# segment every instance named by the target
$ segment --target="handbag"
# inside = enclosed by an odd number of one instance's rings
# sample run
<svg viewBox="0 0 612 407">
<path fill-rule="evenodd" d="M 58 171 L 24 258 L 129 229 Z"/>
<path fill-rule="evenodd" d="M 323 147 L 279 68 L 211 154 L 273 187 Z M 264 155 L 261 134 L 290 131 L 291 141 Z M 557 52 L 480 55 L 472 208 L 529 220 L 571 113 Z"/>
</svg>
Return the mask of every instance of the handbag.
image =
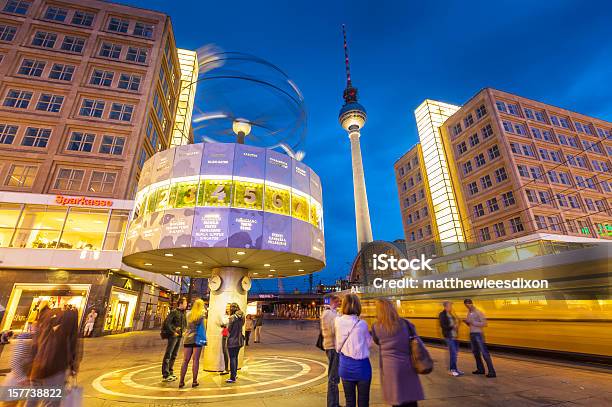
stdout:
<svg viewBox="0 0 612 407">
<path fill-rule="evenodd" d="M 407 320 L 402 319 L 407 326 L 410 337 L 409 338 L 409 344 L 411 360 L 413 368 L 417 374 L 429 374 L 433 369 L 434 363 L 428 351 L 420 337 L 416 333 L 411 324 Z"/>
<path fill-rule="evenodd" d="M 197 325 L 196 329 L 195 340 L 195 344 L 198 346 L 205 346 L 207 342 L 206 332 L 204 327 L 203 318 Z"/>
<path fill-rule="evenodd" d="M 323 335 L 321 330 L 320 330 L 315 346 L 323 351 L 325 351 L 325 349 L 323 345 L 324 340 Z"/>
</svg>

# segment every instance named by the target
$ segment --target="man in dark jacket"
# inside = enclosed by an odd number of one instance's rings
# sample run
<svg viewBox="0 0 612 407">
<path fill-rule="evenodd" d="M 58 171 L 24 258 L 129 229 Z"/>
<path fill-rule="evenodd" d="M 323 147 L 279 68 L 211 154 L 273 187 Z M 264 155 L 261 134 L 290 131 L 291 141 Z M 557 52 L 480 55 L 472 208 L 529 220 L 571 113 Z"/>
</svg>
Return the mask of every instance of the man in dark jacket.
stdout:
<svg viewBox="0 0 612 407">
<path fill-rule="evenodd" d="M 162 367 L 163 381 L 168 382 L 177 380 L 177 377 L 173 373 L 173 368 L 180 346 L 184 330 L 186 329 L 186 319 L 185 312 L 187 305 L 187 299 L 183 297 L 179 301 L 177 308 L 172 309 L 165 320 L 162 329 L 162 337 L 167 340 L 167 345 L 163 360 Z"/>
<path fill-rule="evenodd" d="M 228 335 L 227 345 L 230 362 L 230 378 L 226 380 L 226 383 L 234 383 L 237 377 L 238 357 L 241 347 L 244 346 L 243 326 L 245 321 L 243 312 L 240 309 L 238 303 L 232 303 L 230 306 L 230 313 L 228 325 L 229 334 Z"/>
<path fill-rule="evenodd" d="M 457 340 L 459 321 L 452 309 L 452 302 L 448 301 L 444 301 L 443 304 L 444 309 L 439 313 L 439 321 L 443 336 L 445 339 L 449 352 L 449 361 L 450 363 L 449 374 L 455 377 L 465 374 L 457 368 L 457 361 L 458 345 Z"/>
</svg>

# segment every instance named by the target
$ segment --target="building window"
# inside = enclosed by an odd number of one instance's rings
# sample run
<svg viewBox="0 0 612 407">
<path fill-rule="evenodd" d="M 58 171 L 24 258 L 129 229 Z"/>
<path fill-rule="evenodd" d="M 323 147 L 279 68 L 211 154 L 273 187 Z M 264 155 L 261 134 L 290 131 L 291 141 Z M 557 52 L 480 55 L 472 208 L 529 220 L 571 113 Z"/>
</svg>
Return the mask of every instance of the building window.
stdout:
<svg viewBox="0 0 612 407">
<path fill-rule="evenodd" d="M 92 73 L 90 80 L 90 84 L 93 85 L 110 87 L 114 76 L 114 72 L 95 69 Z"/>
<path fill-rule="evenodd" d="M 474 122 L 473 116 L 470 114 L 468 114 L 464 120 L 465 127 L 467 128 L 473 124 Z"/>
<path fill-rule="evenodd" d="M 69 10 L 57 7 L 55 7 L 49 6 L 46 11 L 44 18 L 48 20 L 63 22 L 65 21 L 68 11 Z"/>
<path fill-rule="evenodd" d="M 84 116 L 91 117 L 101 118 L 102 116 L 105 105 L 104 101 L 88 99 L 84 99 L 81 107 L 79 113 L 80 116 Z"/>
<path fill-rule="evenodd" d="M 532 109 L 525 108 L 524 111 L 526 119 L 527 118 L 533 120 L 535 119 Z"/>
<path fill-rule="evenodd" d="M 77 10 L 74 14 L 72 20 L 72 24 L 77 25 L 89 27 L 92 26 L 94 15 L 93 13 L 86 12 Z"/>
<path fill-rule="evenodd" d="M 471 160 L 467 161 L 468 162 L 463 163 L 463 170 L 464 174 L 467 174 L 471 172 L 472 170 L 472 165 Z"/>
<path fill-rule="evenodd" d="M 515 218 L 511 219 L 510 220 L 511 229 L 513 233 L 523 232 L 524 231 L 524 227 L 523 225 L 520 217 Z"/>
<path fill-rule="evenodd" d="M 458 123 L 452 127 L 452 131 L 454 136 L 455 136 L 461 133 L 462 129 L 461 125 L 462 124 Z"/>
<path fill-rule="evenodd" d="M 519 164 L 518 166 L 517 164 L 517 168 L 520 176 L 523 177 L 529 178 L 530 174 L 529 175 L 529 170 L 527 166 Z"/>
<path fill-rule="evenodd" d="M 140 86 L 141 78 L 139 75 L 131 74 L 121 74 L 118 85 L 118 88 L 123 89 L 134 91 L 138 91 Z"/>
<path fill-rule="evenodd" d="M 140 63 L 145 63 L 146 61 L 148 50 L 145 48 L 129 47 L 126 56 L 126 60 L 129 61 Z"/>
<path fill-rule="evenodd" d="M 541 203 L 545 205 L 550 204 L 552 204 L 552 200 L 548 191 L 538 191 L 539 198 Z"/>
<path fill-rule="evenodd" d="M 28 10 L 31 5 L 31 1 L 17 0 L 8 0 L 5 5 L 3 11 L 10 13 L 18 14 L 23 15 L 27 14 Z"/>
<path fill-rule="evenodd" d="M 486 201 L 487 207 L 489 212 L 491 213 L 496 211 L 499 210 L 499 205 L 496 198 L 493 198 Z"/>
<path fill-rule="evenodd" d="M 515 199 L 512 191 L 508 191 L 510 192 L 504 193 L 502 195 L 502 201 L 505 207 L 508 207 L 515 204 Z"/>
<path fill-rule="evenodd" d="M 139 36 L 147 38 L 152 38 L 153 36 L 153 32 L 154 26 L 150 24 L 142 23 L 144 22 L 136 22 L 133 34 L 137 36 Z"/>
<path fill-rule="evenodd" d="M 504 236 L 505 236 L 505 228 L 503 222 L 501 222 L 493 225 L 494 232 L 496 237 L 498 238 Z"/>
<path fill-rule="evenodd" d="M 526 136 L 528 135 L 525 126 L 522 124 L 514 124 L 515 132 L 520 135 Z"/>
<path fill-rule="evenodd" d="M 71 81 L 75 70 L 75 67 L 71 65 L 58 64 L 54 64 L 49 74 L 49 79 L 55 79 L 65 81 Z"/>
<path fill-rule="evenodd" d="M 521 145 L 522 151 L 525 156 L 529 156 L 530 157 L 535 158 L 535 154 L 531 146 L 529 145 Z"/>
<path fill-rule="evenodd" d="M 532 190 L 528 189 L 526 191 L 527 198 L 530 203 L 536 203 L 538 202 L 536 192 Z"/>
<path fill-rule="evenodd" d="M 557 172 L 553 170 L 549 170 L 547 176 L 548 174 L 549 181 L 552 183 L 559 183 Z"/>
<path fill-rule="evenodd" d="M 537 215 L 533 216 L 535 217 L 536 225 L 538 230 L 547 229 L 548 229 L 548 227 L 546 223 L 546 220 L 544 216 Z"/>
<path fill-rule="evenodd" d="M 580 209 L 581 207 L 577 197 L 573 195 L 568 195 L 568 199 L 570 207 L 576 209 Z"/>
<path fill-rule="evenodd" d="M 99 56 L 114 59 L 119 59 L 121 53 L 122 47 L 121 45 L 109 43 L 103 43 L 100 50 L 99 55 Z"/>
<path fill-rule="evenodd" d="M 487 124 L 487 125 L 483 127 L 481 131 L 482 133 L 483 139 L 486 139 L 492 136 L 493 134 L 493 130 L 490 124 Z"/>
<path fill-rule="evenodd" d="M 557 216 L 549 216 L 547 217 L 550 229 L 554 231 L 561 231 L 559 219 Z"/>
<path fill-rule="evenodd" d="M 32 45 L 41 47 L 46 48 L 53 48 L 56 42 L 57 38 L 57 34 L 53 33 L 45 32 L 41 31 L 37 31 L 32 41 Z"/>
<path fill-rule="evenodd" d="M 58 95 L 45 94 L 41 94 L 39 98 L 38 102 L 36 106 L 36 110 L 56 113 L 60 111 L 64 100 L 64 96 Z"/>
<path fill-rule="evenodd" d="M 541 169 L 538 167 L 530 167 L 530 169 L 531 175 L 534 180 L 543 179 Z"/>
<path fill-rule="evenodd" d="M 62 50 L 71 52 L 76 53 L 82 53 L 85 43 L 85 39 L 77 37 L 70 36 L 66 36 L 63 41 L 61 48 Z"/>
<path fill-rule="evenodd" d="M 474 206 L 474 211 L 475 217 L 480 217 L 484 215 L 485 214 L 483 205 L 482 204 L 478 204 Z"/>
<path fill-rule="evenodd" d="M 471 147 L 475 147 L 478 143 L 479 145 L 479 138 L 477 133 L 473 134 L 474 135 L 469 136 L 469 142 Z"/>
<path fill-rule="evenodd" d="M 565 118 L 560 118 L 559 120 L 561 127 L 568 129 L 570 128 L 569 123 L 569 121 Z"/>
<path fill-rule="evenodd" d="M 507 179 L 508 178 L 507 175 L 506 171 L 504 167 L 502 167 L 495 170 L 495 174 L 496 180 L 498 183 L 503 181 Z"/>
<path fill-rule="evenodd" d="M 1 26 L 0 24 L 0 40 L 8 42 L 13 41 L 14 38 L 16 33 L 17 29 L 16 27 L 2 24 Z"/>
<path fill-rule="evenodd" d="M 32 97 L 32 92 L 19 90 L 10 89 L 3 103 L 3 106 L 23 109 L 27 109 L 30 101 Z"/>
<path fill-rule="evenodd" d="M 47 146 L 51 133 L 51 129 L 28 127 L 22 140 L 21 145 L 24 146 L 29 146 L 43 148 Z"/>
<path fill-rule="evenodd" d="M 484 105 L 480 105 L 476 110 L 476 115 L 479 120 L 487 114 L 487 111 Z"/>
<path fill-rule="evenodd" d="M 540 148 L 539 150 L 540 156 L 542 159 L 543 160 L 550 160 L 550 158 L 547 150 L 545 149 Z"/>
<path fill-rule="evenodd" d="M 476 166 L 476 167 L 480 167 L 484 165 L 485 163 L 484 155 L 482 153 L 478 155 L 474 158 Z"/>
<path fill-rule="evenodd" d="M 568 205 L 566 197 L 564 194 L 556 194 L 557 201 L 560 207 L 568 207 Z"/>
<path fill-rule="evenodd" d="M 519 110 L 518 106 L 519 105 L 507 103 L 508 113 L 509 113 L 513 115 L 519 116 Z"/>
<path fill-rule="evenodd" d="M 67 150 L 73 151 L 84 152 L 91 152 L 95 139 L 95 135 L 93 134 L 78 132 L 72 132 L 67 148 Z"/>
<path fill-rule="evenodd" d="M 32 186 L 37 173 L 37 166 L 29 165 L 24 165 L 12 164 L 9 171 L 5 184 L 7 186 L 27 188 Z"/>
<path fill-rule="evenodd" d="M 65 168 L 59 169 L 59 171 L 53 187 L 54 189 L 59 190 L 76 191 L 80 190 L 82 183 L 84 175 L 84 170 Z"/>
<path fill-rule="evenodd" d="M 485 176 L 480 178 L 481 183 L 483 190 L 488 188 L 492 186 L 492 181 L 489 175 L 487 175 Z"/>
<path fill-rule="evenodd" d="M 508 121 L 504 121 L 502 122 L 504 130 L 505 131 L 509 133 L 514 133 L 514 129 L 512 123 Z"/>
<path fill-rule="evenodd" d="M 457 145 L 457 150 L 459 154 L 462 154 L 466 152 L 467 150 L 467 146 L 465 142 L 462 142 Z"/>
<path fill-rule="evenodd" d="M 506 104 L 504 102 L 500 101 L 496 101 L 496 106 L 498 111 L 502 112 L 507 113 Z"/>
<path fill-rule="evenodd" d="M 108 30 L 111 31 L 115 32 L 126 33 L 128 32 L 129 20 L 119 18 L 115 17 L 111 17 L 108 24 Z"/>
<path fill-rule="evenodd" d="M 112 193 L 114 188 L 116 177 L 116 173 L 109 172 L 93 171 L 89 184 L 88 191 L 99 193 Z"/>
<path fill-rule="evenodd" d="M 102 140 L 102 143 L 100 147 L 99 152 L 105 154 L 118 155 L 122 155 L 125 142 L 125 138 L 121 137 L 105 135 Z"/>
<path fill-rule="evenodd" d="M 139 157 L 138 163 L 138 167 L 141 168 L 143 167 L 145 161 L 147 160 L 148 156 L 146 150 L 143 148 Z"/>
<path fill-rule="evenodd" d="M 113 103 L 111 109 L 109 116 L 110 119 L 124 121 L 131 121 L 132 114 L 133 110 L 133 105 L 123 104 L 117 103 Z"/>
<path fill-rule="evenodd" d="M 468 184 L 469 193 L 470 195 L 474 195 L 474 194 L 478 193 L 478 187 L 476 182 L 470 182 L 472 183 Z"/>
<path fill-rule="evenodd" d="M 46 61 L 41 61 L 28 59 L 24 59 L 22 62 L 20 67 L 17 73 L 21 75 L 36 77 L 41 77 L 41 76 L 46 65 Z"/>
<path fill-rule="evenodd" d="M 563 172 L 559 172 L 559 178 L 561 183 L 567 185 L 571 185 L 570 179 L 568 174 Z"/>
<path fill-rule="evenodd" d="M 482 241 L 487 241 L 491 239 L 490 233 L 488 227 L 483 227 L 485 228 L 480 229 L 480 236 Z"/>
<path fill-rule="evenodd" d="M 499 149 L 497 145 L 493 145 L 492 147 L 488 149 L 488 153 L 490 160 L 492 160 L 500 156 L 500 154 Z"/>
<path fill-rule="evenodd" d="M 14 125 L 0 124 L 0 144 L 12 144 L 15 138 L 18 128 L 19 127 Z"/>
<path fill-rule="evenodd" d="M 585 205 L 589 211 L 595 211 L 596 210 L 592 199 L 588 198 L 584 198 Z"/>
</svg>

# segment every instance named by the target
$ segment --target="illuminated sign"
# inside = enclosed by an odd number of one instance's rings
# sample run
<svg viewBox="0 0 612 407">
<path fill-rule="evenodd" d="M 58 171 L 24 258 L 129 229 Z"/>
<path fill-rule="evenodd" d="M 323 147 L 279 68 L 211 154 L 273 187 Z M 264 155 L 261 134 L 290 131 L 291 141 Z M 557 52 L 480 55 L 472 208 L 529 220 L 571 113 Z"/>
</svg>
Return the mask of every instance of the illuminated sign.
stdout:
<svg viewBox="0 0 612 407">
<path fill-rule="evenodd" d="M 112 200 L 107 200 L 96 198 L 92 198 L 83 196 L 79 197 L 69 197 L 61 195 L 57 195 L 55 201 L 57 204 L 64 205 L 92 206 L 97 207 L 110 207 L 114 204 Z"/>
</svg>

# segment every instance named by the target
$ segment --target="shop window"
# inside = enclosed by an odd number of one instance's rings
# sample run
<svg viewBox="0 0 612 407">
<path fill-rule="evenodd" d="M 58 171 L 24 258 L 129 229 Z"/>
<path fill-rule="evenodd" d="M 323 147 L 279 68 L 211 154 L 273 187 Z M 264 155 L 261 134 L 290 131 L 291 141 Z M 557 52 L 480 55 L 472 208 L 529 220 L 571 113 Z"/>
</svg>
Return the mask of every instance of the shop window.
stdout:
<svg viewBox="0 0 612 407">
<path fill-rule="evenodd" d="M 14 231 L 22 211 L 23 205 L 19 204 L 5 203 L 0 203 L 0 247 L 9 247 Z"/>
<path fill-rule="evenodd" d="M 103 250 L 120 250 L 123 248 L 125 232 L 129 214 L 129 211 L 113 210 L 111 214 L 110 221 L 108 225 L 108 229 L 104 243 Z"/>
<path fill-rule="evenodd" d="M 61 230 L 66 217 L 67 208 L 58 207 L 43 205 L 26 205 L 21 216 L 10 247 L 27 248 L 54 248 L 57 246 Z"/>
<path fill-rule="evenodd" d="M 101 250 L 104 237 L 108 223 L 109 214 L 109 210 L 104 210 L 81 208 L 71 208 L 66 220 L 60 243 L 59 248 L 89 250 Z"/>
</svg>

